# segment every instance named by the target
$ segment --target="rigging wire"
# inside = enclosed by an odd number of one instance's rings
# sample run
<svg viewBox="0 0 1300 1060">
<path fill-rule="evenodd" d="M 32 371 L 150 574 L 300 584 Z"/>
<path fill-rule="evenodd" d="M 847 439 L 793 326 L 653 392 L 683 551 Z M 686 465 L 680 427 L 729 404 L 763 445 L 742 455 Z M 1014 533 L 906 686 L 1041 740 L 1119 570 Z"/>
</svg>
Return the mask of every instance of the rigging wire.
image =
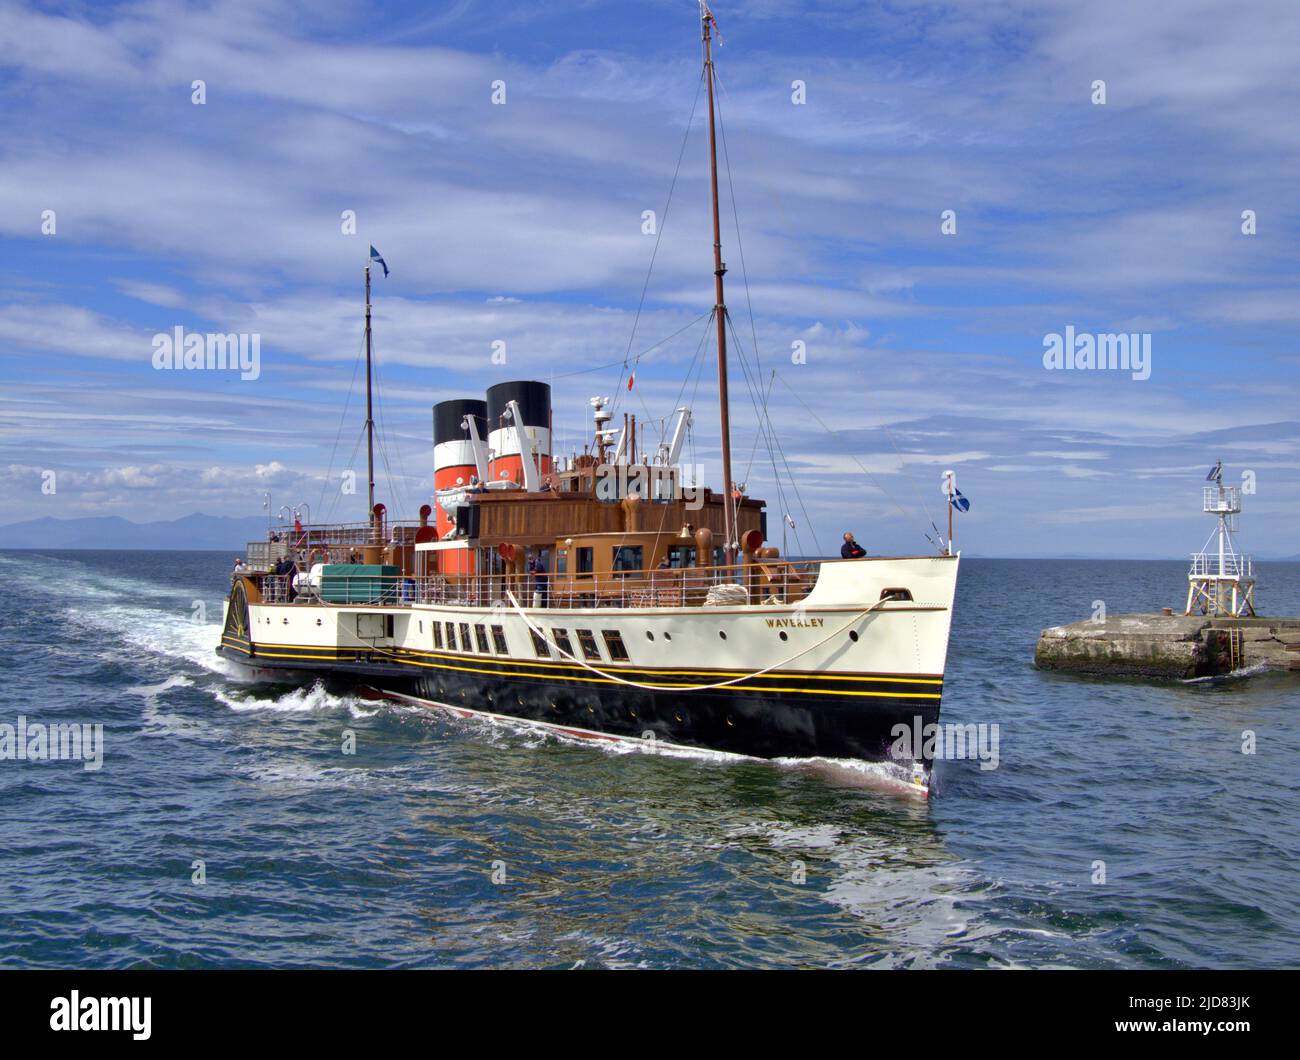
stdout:
<svg viewBox="0 0 1300 1060">
<path fill-rule="evenodd" d="M 789 509 L 776 465 L 776 453 L 780 452 L 783 465 L 802 515 L 813 539 L 814 548 L 820 554 L 821 548 L 815 524 L 810 517 L 798 486 L 798 482 L 791 469 L 783 449 L 775 438 L 775 429 L 765 414 L 759 412 L 758 403 L 754 396 L 755 386 L 750 379 L 750 372 L 741 342 L 733 324 L 729 322 L 738 353 L 738 358 L 759 422 L 759 430 L 766 441 L 779 501 L 783 509 L 783 520 L 788 524 Z M 794 532 L 797 546 L 802 550 L 802 542 L 797 526 L 791 527 Z M 761 381 L 757 384 L 761 391 Z"/>
<path fill-rule="evenodd" d="M 753 337 L 755 358 L 757 364 L 759 355 L 758 353 L 756 331 L 748 278 L 744 255 L 735 196 L 734 184 L 732 177 L 724 121 L 723 123 L 721 100 L 717 102 L 718 120 L 728 180 L 728 184 L 735 220 L 737 245 L 740 256 L 742 271 L 742 277 L 745 289 L 750 321 L 751 331 Z M 905 480 L 916 495 L 926 519 L 934 526 L 934 519 L 915 482 L 910 476 L 904 475 Z M 902 454 L 898 447 L 895 439 L 887 424 L 881 422 L 880 427 L 885 434 L 900 461 L 900 467 L 902 460 Z M 911 514 L 905 511 L 898 503 L 875 479 L 871 480 L 890 497 L 892 503 L 902 512 L 909 521 L 915 517 Z M 774 189 L 768 189 L 783 218 L 787 218 L 787 228 L 789 224 L 787 216 L 776 195 Z M 719 95 L 727 95 L 726 88 L 715 71 L 715 81 L 718 85 L 720 90 Z M 862 466 L 855 458 L 855 462 Z"/>
<path fill-rule="evenodd" d="M 364 337 L 354 363 L 354 369 L 341 415 L 325 478 L 322 481 L 317 510 L 322 512 L 322 519 L 326 514 L 324 506 L 326 493 L 332 478 L 334 464 L 351 400 L 364 351 Z M 329 510 L 333 511 L 333 501 Z"/>
<path fill-rule="evenodd" d="M 687 122 L 662 217 L 657 229 L 655 242 L 638 303 L 630 335 L 612 405 L 611 414 L 617 410 L 619 395 L 628 366 L 628 362 L 657 256 L 663 236 L 680 170 L 693 124 L 704 80 L 704 70 L 701 71 L 689 118 Z"/>
<path fill-rule="evenodd" d="M 728 144 L 720 97 L 717 102 L 718 124 L 722 143 L 729 195 L 731 201 L 738 253 L 740 258 L 742 279 L 745 292 L 757 373 L 761 376 L 762 368 L 757 339 L 755 320 L 736 199 L 734 182 L 730 165 Z M 725 89 L 715 71 L 715 80 L 719 85 L 720 91 L 719 96 L 725 93 Z"/>
<path fill-rule="evenodd" d="M 814 524 L 809 517 L 802 495 L 770 418 L 769 405 L 772 382 L 760 402 L 755 396 L 755 388 L 763 394 L 761 378 L 762 370 L 752 299 L 736 197 L 734 176 L 730 164 L 728 142 L 720 97 L 717 103 L 717 116 L 735 232 L 751 332 L 754 363 L 752 377 L 745 358 L 744 349 L 731 316 L 727 313 L 727 324 L 730 328 L 758 424 L 744 481 L 748 481 L 760 439 L 766 444 L 779 500 L 783 508 L 782 517 L 785 526 L 790 522 L 789 510 L 776 464 L 775 453 L 779 451 L 799 507 L 813 537 L 813 544 L 817 551 L 821 551 Z M 794 531 L 797 547 L 802 551 L 802 542 L 796 525 Z M 725 89 L 715 72 L 715 79 L 724 93 Z"/>
<path fill-rule="evenodd" d="M 712 333 L 712 319 L 713 311 L 704 315 L 710 318 L 710 325 L 704 329 L 697 347 L 687 374 L 683 379 L 674 408 L 680 407 L 682 394 L 692 374 L 696 372 L 696 365 L 701 363 L 701 368 L 696 383 L 697 388 L 702 374 L 701 355 L 707 340 Z M 656 533 L 663 534 L 669 508 L 663 505 L 660 512 L 660 522 Z M 694 436 L 693 431 L 688 431 L 688 436 L 691 442 L 693 467 L 698 466 L 694 461 Z M 622 544 L 627 539 L 629 532 L 625 530 L 619 540 L 618 545 Z M 702 489 L 704 484 L 693 481 L 693 488 Z M 691 403 L 693 408 L 694 396 Z"/>
<path fill-rule="evenodd" d="M 685 332 L 710 316 L 711 310 L 702 314 L 665 338 L 644 349 L 637 354 L 635 360 L 639 362 L 641 358 Z M 553 373 L 551 378 L 555 379 L 587 374 L 626 364 L 626 360 L 610 362 L 588 368 L 579 369 L 564 373 Z"/>
<path fill-rule="evenodd" d="M 396 444 L 393 434 L 389 431 L 384 409 L 382 377 L 372 332 L 372 363 L 375 380 L 375 402 L 377 409 L 379 447 L 390 495 L 393 501 L 393 507 L 399 511 L 410 512 L 409 497 L 404 489 L 407 478 L 400 448 Z M 400 491 L 395 482 L 389 455 L 390 447 L 393 451 L 393 462 L 397 464 L 398 471 L 397 482 L 401 484 Z"/>
<path fill-rule="evenodd" d="M 848 453 L 849 457 L 867 477 L 890 501 L 908 521 L 912 521 L 915 517 L 914 513 L 908 511 L 902 507 L 894 497 L 857 458 L 854 454 Z M 794 389 L 784 376 L 777 376 L 805 410 L 827 433 L 833 437 L 838 433 L 828 426 Z"/>
</svg>

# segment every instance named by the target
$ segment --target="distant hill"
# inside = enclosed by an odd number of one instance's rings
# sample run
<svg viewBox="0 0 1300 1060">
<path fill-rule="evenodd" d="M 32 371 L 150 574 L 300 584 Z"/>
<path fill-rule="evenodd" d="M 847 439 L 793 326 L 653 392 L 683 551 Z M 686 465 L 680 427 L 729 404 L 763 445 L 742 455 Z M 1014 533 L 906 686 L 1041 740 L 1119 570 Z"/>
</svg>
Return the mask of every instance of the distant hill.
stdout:
<svg viewBox="0 0 1300 1060">
<path fill-rule="evenodd" d="M 248 542 L 265 538 L 268 523 L 264 516 L 233 518 L 194 513 L 175 520 L 137 523 L 115 516 L 64 519 L 48 517 L 0 526 L 0 548 L 95 549 L 219 550 L 243 551 Z"/>
</svg>

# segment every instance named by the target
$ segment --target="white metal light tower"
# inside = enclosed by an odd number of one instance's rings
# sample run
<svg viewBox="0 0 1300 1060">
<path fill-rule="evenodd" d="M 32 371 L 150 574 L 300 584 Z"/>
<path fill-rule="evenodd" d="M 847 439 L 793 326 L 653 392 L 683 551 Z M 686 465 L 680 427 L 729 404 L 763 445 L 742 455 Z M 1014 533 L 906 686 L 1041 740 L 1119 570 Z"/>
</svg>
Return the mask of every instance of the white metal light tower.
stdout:
<svg viewBox="0 0 1300 1060">
<path fill-rule="evenodd" d="M 1214 484 L 1203 488 L 1203 512 L 1217 516 L 1217 525 L 1201 552 L 1193 554 L 1189 576 L 1189 589 L 1185 614 L 1201 614 L 1213 616 L 1255 616 L 1254 595 L 1253 557 L 1238 554 L 1234 548 L 1233 535 L 1239 528 L 1238 516 L 1241 511 L 1241 492 L 1238 486 L 1224 486 L 1222 462 L 1218 461 L 1206 479 Z M 1217 550 L 1213 548 L 1217 536 Z"/>
</svg>

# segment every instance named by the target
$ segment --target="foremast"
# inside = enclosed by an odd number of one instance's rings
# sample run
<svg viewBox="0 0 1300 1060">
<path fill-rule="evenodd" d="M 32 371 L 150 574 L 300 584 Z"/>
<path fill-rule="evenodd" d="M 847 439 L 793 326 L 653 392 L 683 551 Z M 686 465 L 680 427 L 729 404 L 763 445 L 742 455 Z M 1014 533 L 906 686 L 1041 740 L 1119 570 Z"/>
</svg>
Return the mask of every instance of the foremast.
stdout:
<svg viewBox="0 0 1300 1060">
<path fill-rule="evenodd" d="M 724 276 L 727 270 L 723 260 L 721 243 L 715 117 L 714 70 L 712 56 L 712 35 L 716 27 L 716 20 L 707 5 L 701 0 L 702 35 L 709 110 L 708 117 L 715 287 L 714 323 L 717 331 L 718 380 L 723 478 L 724 547 L 727 565 L 734 565 L 737 551 L 734 483 L 732 477 L 729 413 L 728 367 L 726 333 L 728 320 L 724 294 Z"/>
<path fill-rule="evenodd" d="M 374 428 L 372 397 L 372 339 L 371 316 L 371 266 L 367 264 L 364 269 L 365 277 L 365 345 L 366 367 L 366 421 L 368 468 L 368 497 L 367 516 L 372 528 L 372 543 L 378 543 L 376 521 L 374 515 L 375 499 L 374 450 L 373 440 Z"/>
</svg>

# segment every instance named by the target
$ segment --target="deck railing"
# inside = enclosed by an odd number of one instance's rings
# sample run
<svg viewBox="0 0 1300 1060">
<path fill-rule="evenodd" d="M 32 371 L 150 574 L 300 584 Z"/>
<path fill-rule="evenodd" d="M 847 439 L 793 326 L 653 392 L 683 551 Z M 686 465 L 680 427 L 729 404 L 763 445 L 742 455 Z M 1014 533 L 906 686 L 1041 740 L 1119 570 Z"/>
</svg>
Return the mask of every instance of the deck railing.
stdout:
<svg viewBox="0 0 1300 1060">
<path fill-rule="evenodd" d="M 1224 554 L 1221 567 L 1218 553 L 1200 552 L 1191 555 L 1190 577 L 1253 578 L 1253 557 L 1249 555 L 1240 556 L 1231 554 Z"/>
<path fill-rule="evenodd" d="M 721 607 L 765 603 L 795 603 L 805 598 L 814 586 L 821 561 L 767 560 L 743 565 L 627 572 L 625 576 L 581 577 L 571 579 L 556 575 L 509 574 L 410 576 L 326 576 L 315 584 L 307 574 L 260 576 L 261 598 L 267 603 L 307 603 L 361 606 L 408 606 L 414 603 L 483 608 L 510 607 L 508 592 L 525 608 L 623 608 L 712 606 Z"/>
<path fill-rule="evenodd" d="M 297 528 L 287 524 L 270 528 L 266 540 L 249 542 L 246 551 L 247 566 L 257 572 L 269 571 L 277 564 L 287 559 L 293 560 L 299 568 L 306 568 L 310 562 L 337 563 L 359 562 L 359 552 L 367 545 L 411 544 L 420 525 L 417 521 L 386 522 L 380 535 L 370 523 L 310 524 Z"/>
</svg>

